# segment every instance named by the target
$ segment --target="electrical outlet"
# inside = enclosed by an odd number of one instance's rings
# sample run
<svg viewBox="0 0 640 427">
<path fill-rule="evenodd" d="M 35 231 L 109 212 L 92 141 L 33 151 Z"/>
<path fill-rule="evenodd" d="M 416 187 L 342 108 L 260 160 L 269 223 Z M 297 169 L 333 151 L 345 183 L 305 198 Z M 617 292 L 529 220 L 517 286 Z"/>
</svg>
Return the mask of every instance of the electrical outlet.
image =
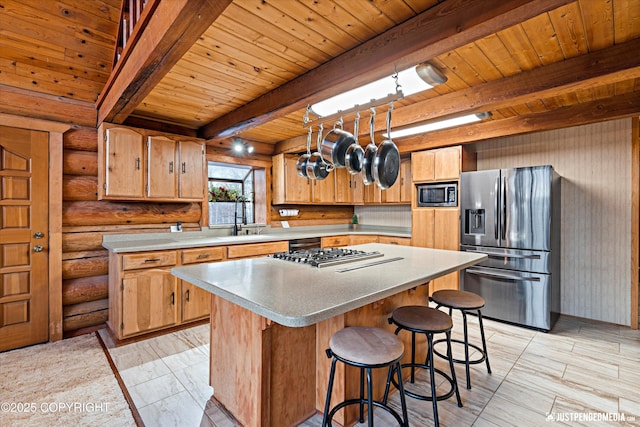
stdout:
<svg viewBox="0 0 640 427">
<path fill-rule="evenodd" d="M 172 226 L 174 225 L 170 226 L 171 233 L 172 232 L 180 232 L 182 231 L 182 227 L 176 226 Z"/>
</svg>

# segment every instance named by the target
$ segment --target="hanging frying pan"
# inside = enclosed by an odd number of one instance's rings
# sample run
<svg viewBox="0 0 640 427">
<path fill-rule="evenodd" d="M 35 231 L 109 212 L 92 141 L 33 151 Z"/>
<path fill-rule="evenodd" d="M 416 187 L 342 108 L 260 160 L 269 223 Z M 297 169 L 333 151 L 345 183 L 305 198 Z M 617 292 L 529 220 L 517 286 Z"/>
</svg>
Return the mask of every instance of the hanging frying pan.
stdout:
<svg viewBox="0 0 640 427">
<path fill-rule="evenodd" d="M 321 151 L 321 147 L 322 131 L 323 127 L 320 125 L 317 141 L 317 151 L 311 154 L 307 161 L 306 166 L 307 175 L 310 179 L 321 180 L 325 179 L 334 168 L 334 165 L 329 163 L 324 160 Z"/>
<path fill-rule="evenodd" d="M 376 160 L 377 146 L 375 145 L 374 134 L 374 130 L 375 108 L 371 108 L 372 113 L 370 117 L 370 135 L 371 141 L 364 150 L 364 155 L 362 171 L 364 185 L 369 185 L 375 182 L 375 178 L 373 174 L 374 161 Z"/>
<path fill-rule="evenodd" d="M 350 174 L 354 175 L 361 172 L 363 166 L 364 158 L 364 149 L 359 145 L 358 140 L 358 136 L 360 115 L 358 111 L 354 123 L 354 141 L 347 149 L 345 153 L 345 165 L 347 169 Z"/>
<path fill-rule="evenodd" d="M 387 121 L 386 123 L 388 139 L 384 140 L 377 148 L 376 156 L 372 168 L 374 179 L 377 184 L 382 190 L 386 190 L 394 184 L 398 178 L 400 167 L 400 157 L 398 149 L 391 139 L 390 135 L 391 125 L 391 113 L 393 109 L 392 103 L 387 113 Z"/>
</svg>

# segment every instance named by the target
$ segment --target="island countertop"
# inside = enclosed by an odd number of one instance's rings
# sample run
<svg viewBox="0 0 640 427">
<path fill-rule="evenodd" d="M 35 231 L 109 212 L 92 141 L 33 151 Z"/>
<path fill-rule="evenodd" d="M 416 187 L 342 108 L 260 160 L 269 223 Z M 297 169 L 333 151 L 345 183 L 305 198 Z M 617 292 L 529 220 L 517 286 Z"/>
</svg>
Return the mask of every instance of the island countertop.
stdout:
<svg viewBox="0 0 640 427">
<path fill-rule="evenodd" d="M 322 268 L 267 257 L 176 267 L 171 270 L 173 275 L 281 325 L 292 327 L 303 327 L 319 322 L 428 282 L 433 279 L 471 266 L 485 259 L 486 255 L 463 252 L 373 243 L 349 247 L 368 252 L 379 251 L 383 257 Z M 339 270 L 392 259 L 403 258 L 399 260 L 344 272 Z"/>
</svg>

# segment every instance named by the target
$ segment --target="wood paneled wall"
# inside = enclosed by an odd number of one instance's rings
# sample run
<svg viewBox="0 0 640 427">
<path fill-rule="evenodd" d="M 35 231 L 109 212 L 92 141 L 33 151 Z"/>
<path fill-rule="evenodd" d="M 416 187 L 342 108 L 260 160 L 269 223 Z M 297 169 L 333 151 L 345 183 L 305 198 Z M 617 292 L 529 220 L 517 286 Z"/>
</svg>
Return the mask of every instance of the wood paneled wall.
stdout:
<svg viewBox="0 0 640 427">
<path fill-rule="evenodd" d="M 546 164 L 551 164 L 562 177 L 562 191 L 561 312 L 565 314 L 624 325 L 630 325 L 631 266 L 631 183 L 632 147 L 631 118 L 539 133 L 503 138 L 476 144 L 478 170 Z"/>
</svg>

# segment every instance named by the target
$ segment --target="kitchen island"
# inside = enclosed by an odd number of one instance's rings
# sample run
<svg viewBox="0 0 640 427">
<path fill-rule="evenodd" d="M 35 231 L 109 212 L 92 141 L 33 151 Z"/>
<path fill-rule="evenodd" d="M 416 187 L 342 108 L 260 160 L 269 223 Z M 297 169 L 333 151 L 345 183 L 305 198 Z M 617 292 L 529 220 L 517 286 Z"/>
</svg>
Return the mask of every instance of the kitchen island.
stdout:
<svg viewBox="0 0 640 427">
<path fill-rule="evenodd" d="M 325 354 L 331 334 L 346 326 L 364 325 L 381 327 L 392 330 L 386 321 L 394 308 L 402 305 L 427 303 L 429 280 L 474 265 L 487 256 L 461 252 L 381 244 L 366 244 L 351 247 L 366 252 L 379 251 L 384 257 L 330 267 L 318 268 L 268 257 L 177 267 L 171 270 L 172 274 L 212 293 L 211 321 L 210 383 L 214 389 L 214 398 L 246 426 L 283 426 L 296 425 L 323 408 L 330 363 Z M 357 370 L 339 369 L 335 383 L 334 398 L 336 402 L 347 396 L 353 396 L 357 389 Z M 348 411 L 336 420 L 343 425 L 350 424 L 355 414 Z M 359 269 L 348 269 L 379 261 L 396 260 Z M 380 380 L 375 393 L 382 392 Z"/>
</svg>

